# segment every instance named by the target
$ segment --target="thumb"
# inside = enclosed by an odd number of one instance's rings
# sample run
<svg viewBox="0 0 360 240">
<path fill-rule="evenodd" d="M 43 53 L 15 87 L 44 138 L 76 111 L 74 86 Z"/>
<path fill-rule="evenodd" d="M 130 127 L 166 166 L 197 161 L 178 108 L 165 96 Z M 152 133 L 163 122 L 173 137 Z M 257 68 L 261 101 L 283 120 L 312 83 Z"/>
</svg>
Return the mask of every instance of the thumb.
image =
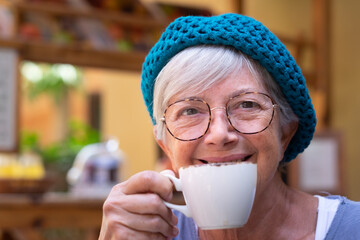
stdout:
<svg viewBox="0 0 360 240">
<path fill-rule="evenodd" d="M 159 173 L 163 175 L 169 174 L 168 175 L 176 176 L 175 175 L 174 171 L 167 169 L 164 170 Z"/>
<path fill-rule="evenodd" d="M 171 201 L 171 200 L 173 197 L 173 192 L 174 190 L 175 192 L 175 188 L 174 183 L 165 175 L 168 175 L 176 177 L 174 172 L 171 170 L 168 169 L 161 171 L 160 174 L 166 177 L 168 180 L 169 181 L 172 183 L 173 187 L 173 191 L 170 192 L 169 196 L 164 200 L 170 201 Z"/>
</svg>

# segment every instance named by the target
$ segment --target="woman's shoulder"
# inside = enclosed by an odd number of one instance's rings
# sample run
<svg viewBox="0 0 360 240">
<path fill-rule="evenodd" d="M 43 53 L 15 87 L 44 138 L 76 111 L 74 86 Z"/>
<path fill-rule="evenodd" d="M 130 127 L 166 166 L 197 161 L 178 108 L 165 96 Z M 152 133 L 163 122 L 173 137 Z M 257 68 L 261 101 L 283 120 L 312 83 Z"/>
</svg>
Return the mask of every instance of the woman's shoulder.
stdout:
<svg viewBox="0 0 360 240">
<path fill-rule="evenodd" d="M 348 220 L 355 223 L 360 224 L 360 202 L 356 201 L 349 200 L 348 198 L 341 196 L 330 196 L 326 198 L 333 199 L 337 199 L 339 200 L 339 204 L 338 209 L 335 216 L 335 219 L 342 219 L 342 221 L 344 221 Z"/>
<path fill-rule="evenodd" d="M 339 200 L 340 204 L 339 205 L 339 210 L 343 210 L 342 209 L 347 211 L 351 210 L 352 211 L 360 211 L 360 201 L 353 201 L 343 196 L 335 195 L 330 195 L 332 196 L 328 196 L 325 198 L 331 199 L 335 199 Z"/>
<path fill-rule="evenodd" d="M 340 201 L 339 206 L 328 233 L 326 239 L 360 239 L 360 202 L 350 200 L 345 197 L 341 196 L 328 196 L 327 198 L 333 199 L 337 199 Z"/>
</svg>

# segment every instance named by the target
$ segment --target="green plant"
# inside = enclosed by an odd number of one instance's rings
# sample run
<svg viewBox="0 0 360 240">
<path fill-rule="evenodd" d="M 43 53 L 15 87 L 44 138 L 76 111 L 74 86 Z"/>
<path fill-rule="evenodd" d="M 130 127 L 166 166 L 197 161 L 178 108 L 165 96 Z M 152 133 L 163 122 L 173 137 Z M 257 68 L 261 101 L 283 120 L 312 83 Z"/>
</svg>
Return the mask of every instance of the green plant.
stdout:
<svg viewBox="0 0 360 240">
<path fill-rule="evenodd" d="M 27 90 L 29 99 L 34 99 L 42 94 L 47 94 L 53 97 L 55 103 L 59 103 L 61 101 L 66 97 L 69 90 L 78 88 L 81 84 L 82 75 L 80 70 L 71 65 L 67 64 L 55 64 L 51 65 L 47 64 L 38 64 L 31 62 L 23 62 L 21 70 L 22 74 L 26 81 L 25 86 Z"/>
<path fill-rule="evenodd" d="M 74 121 L 69 122 L 69 133 L 65 139 L 59 142 L 52 143 L 48 145 L 44 146 L 40 146 L 39 142 L 39 138 L 37 134 L 32 132 L 28 132 L 24 131 L 22 134 L 20 144 L 20 149 L 23 151 L 33 151 L 37 153 L 41 156 L 44 161 L 45 165 L 52 164 L 56 164 L 59 170 L 63 171 L 68 170 L 76 156 L 79 151 L 85 146 L 89 144 L 96 143 L 101 141 L 100 132 L 92 128 L 88 125 L 80 122 Z"/>
<path fill-rule="evenodd" d="M 23 132 L 21 140 L 21 149 L 24 151 L 32 151 L 38 153 L 42 158 L 49 173 L 57 178 L 56 190 L 66 190 L 67 186 L 65 178 L 66 173 L 71 166 L 78 152 L 85 146 L 92 143 L 100 142 L 100 133 L 89 126 L 83 123 L 72 121 L 69 122 L 70 117 L 69 110 L 69 99 L 68 95 L 71 90 L 78 90 L 81 85 L 82 75 L 80 69 L 68 64 L 38 64 L 31 62 L 23 62 L 21 70 L 24 80 L 25 91 L 29 99 L 32 100 L 43 94 L 47 95 L 54 100 L 54 107 L 56 108 L 57 126 L 58 133 L 61 134 L 58 142 L 51 143 L 44 146 L 39 144 L 39 137 L 36 133 Z"/>
<path fill-rule="evenodd" d="M 27 152 L 29 151 L 34 152 L 40 154 L 41 150 L 39 144 L 39 138 L 38 134 L 33 132 L 24 131 L 21 133 L 20 144 L 20 151 L 23 152 Z"/>
<path fill-rule="evenodd" d="M 69 120 L 69 92 L 74 89 L 78 90 L 80 88 L 82 80 L 82 74 L 80 70 L 72 65 L 68 64 L 55 64 L 51 65 L 47 64 L 39 64 L 27 61 L 22 63 L 21 72 L 24 79 L 25 92 L 30 100 L 34 100 L 39 96 L 44 94 L 50 96 L 54 101 L 54 106 L 56 109 L 57 117 L 58 131 L 61 135 L 60 138 L 66 138 L 70 130 L 67 124 Z"/>
<path fill-rule="evenodd" d="M 100 142 L 100 133 L 96 130 L 85 124 L 78 122 L 71 121 L 69 125 L 70 130 L 68 135 L 63 141 L 51 144 L 43 149 L 41 154 L 46 163 L 56 163 L 62 170 L 66 170 L 70 167 L 78 152 L 85 146 L 92 143 Z"/>
</svg>

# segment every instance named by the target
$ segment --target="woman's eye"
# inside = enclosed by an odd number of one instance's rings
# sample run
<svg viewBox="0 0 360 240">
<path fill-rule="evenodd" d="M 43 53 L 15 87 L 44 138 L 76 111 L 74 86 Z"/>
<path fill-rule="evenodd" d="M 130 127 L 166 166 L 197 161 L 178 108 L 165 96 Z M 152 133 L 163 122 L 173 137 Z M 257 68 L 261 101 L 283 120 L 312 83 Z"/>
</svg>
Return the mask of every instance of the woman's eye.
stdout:
<svg viewBox="0 0 360 240">
<path fill-rule="evenodd" d="M 239 107 L 244 108 L 254 108 L 258 107 L 258 104 L 256 102 L 248 101 L 243 101 L 245 102 L 241 102 L 239 105 Z"/>
<path fill-rule="evenodd" d="M 183 110 L 181 115 L 193 115 L 199 113 L 199 111 L 195 108 L 189 108 L 184 110 Z"/>
<path fill-rule="evenodd" d="M 254 101 L 240 101 L 238 102 L 233 104 L 229 106 L 229 111 L 248 111 L 246 112 L 253 111 L 257 111 L 263 108 L 261 106 L 258 102 Z"/>
</svg>

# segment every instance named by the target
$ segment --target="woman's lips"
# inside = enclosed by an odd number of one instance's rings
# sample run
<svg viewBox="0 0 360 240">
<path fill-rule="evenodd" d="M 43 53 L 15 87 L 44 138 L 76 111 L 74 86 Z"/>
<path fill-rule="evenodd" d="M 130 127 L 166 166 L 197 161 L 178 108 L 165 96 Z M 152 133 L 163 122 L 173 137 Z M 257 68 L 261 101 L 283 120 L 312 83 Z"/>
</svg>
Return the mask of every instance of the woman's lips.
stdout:
<svg viewBox="0 0 360 240">
<path fill-rule="evenodd" d="M 244 162 L 250 159 L 252 155 L 253 154 L 246 155 L 243 154 L 239 155 L 234 155 L 226 157 L 219 157 L 221 158 L 212 157 L 200 159 L 196 159 L 199 161 L 204 164 L 213 163 L 217 163 L 234 162 Z"/>
</svg>

